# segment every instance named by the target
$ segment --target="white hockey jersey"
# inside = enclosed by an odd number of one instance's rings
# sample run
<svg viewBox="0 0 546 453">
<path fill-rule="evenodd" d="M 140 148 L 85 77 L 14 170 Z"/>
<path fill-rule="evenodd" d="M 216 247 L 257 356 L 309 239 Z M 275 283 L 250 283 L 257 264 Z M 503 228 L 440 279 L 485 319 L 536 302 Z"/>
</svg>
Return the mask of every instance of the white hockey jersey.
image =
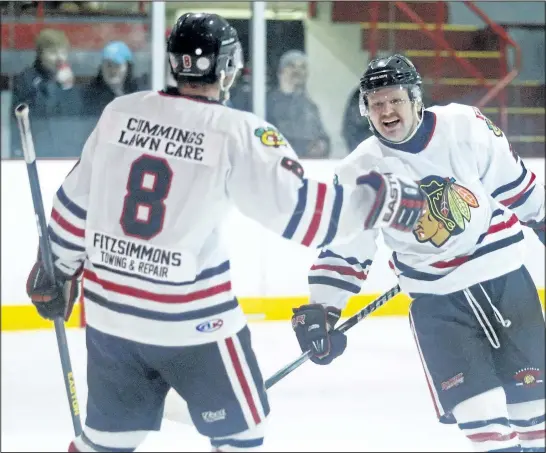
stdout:
<svg viewBox="0 0 546 453">
<path fill-rule="evenodd" d="M 361 230 L 376 195 L 370 188 L 349 188 L 307 180 L 293 150 L 275 128 L 252 114 L 232 109 L 205 98 L 181 96 L 174 92 L 140 92 L 117 98 L 106 107 L 95 129 L 87 140 L 81 158 L 55 195 L 49 229 L 55 264 L 65 275 L 73 275 L 83 265 L 86 324 L 105 333 L 142 343 L 166 346 L 193 345 L 216 341 L 235 334 L 246 324 L 246 318 L 232 293 L 229 258 L 219 242 L 218 228 L 232 206 L 283 237 L 310 247 L 321 247 L 340 237 L 348 238 Z"/>
<path fill-rule="evenodd" d="M 351 181 L 358 175 L 372 170 L 391 171 L 418 181 L 427 196 L 427 213 L 421 217 L 412 235 L 401 235 L 394 231 L 382 231 L 384 242 L 393 251 L 392 262 L 402 290 L 412 296 L 420 293 L 445 294 L 464 289 L 476 283 L 497 277 L 520 267 L 524 260 L 522 223 L 529 222 L 544 228 L 545 204 L 545 189 L 512 149 L 502 131 L 476 108 L 458 104 L 426 109 L 422 124 L 413 137 L 402 145 L 387 144 L 374 136 L 361 143 L 337 168 L 336 177 L 339 182 Z M 377 249 L 378 230 L 361 233 L 350 243 L 324 248 L 308 273 L 311 301 L 343 308 L 351 295 L 359 293 Z"/>
</svg>

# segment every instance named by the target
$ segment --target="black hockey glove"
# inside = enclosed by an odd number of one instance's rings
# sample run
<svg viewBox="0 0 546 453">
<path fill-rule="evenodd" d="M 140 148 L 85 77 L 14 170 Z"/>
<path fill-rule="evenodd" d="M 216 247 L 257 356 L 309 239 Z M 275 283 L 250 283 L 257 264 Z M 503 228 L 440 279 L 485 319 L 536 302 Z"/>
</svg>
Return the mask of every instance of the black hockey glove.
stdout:
<svg viewBox="0 0 546 453">
<path fill-rule="evenodd" d="M 79 283 L 78 281 L 79 273 L 70 279 L 57 274 L 57 281 L 52 283 L 39 260 L 34 265 L 27 280 L 26 291 L 36 309 L 42 318 L 51 320 L 61 317 L 66 321 L 69 319 L 73 306 L 79 295 Z"/>
<path fill-rule="evenodd" d="M 302 352 L 311 351 L 310 360 L 316 364 L 325 365 L 330 364 L 334 359 L 342 354 L 346 348 L 347 342 L 346 336 L 342 332 L 332 330 L 340 317 L 341 311 L 334 307 L 325 307 L 319 304 L 307 304 L 293 310 L 292 322 L 292 326 L 294 330 Z"/>
<path fill-rule="evenodd" d="M 412 230 L 421 216 L 422 216 L 426 207 L 425 194 L 414 181 L 408 180 L 404 180 L 390 173 L 381 174 L 373 171 L 368 174 L 358 177 L 356 183 L 358 185 L 368 185 L 376 191 L 376 201 L 373 208 L 365 222 L 365 228 L 393 228 L 401 231 L 408 232 Z"/>
</svg>

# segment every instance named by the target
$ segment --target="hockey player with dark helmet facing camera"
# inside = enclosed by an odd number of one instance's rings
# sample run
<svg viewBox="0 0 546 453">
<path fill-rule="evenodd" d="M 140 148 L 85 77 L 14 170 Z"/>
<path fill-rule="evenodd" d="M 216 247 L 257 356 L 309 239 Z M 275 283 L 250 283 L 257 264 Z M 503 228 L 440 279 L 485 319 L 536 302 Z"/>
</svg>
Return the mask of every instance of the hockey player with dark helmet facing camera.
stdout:
<svg viewBox="0 0 546 453">
<path fill-rule="evenodd" d="M 545 218 L 545 190 L 509 143 L 505 134 L 476 107 L 453 103 L 446 106 L 424 107 L 421 77 L 408 57 L 397 54 L 371 60 L 360 79 L 360 110 L 374 135 L 363 141 L 336 169 L 336 182 L 345 183 L 365 171 L 392 171 L 417 181 L 427 200 L 426 208 L 409 236 L 383 230 L 383 241 L 392 252 L 391 265 L 397 275 L 402 291 L 410 297 L 410 322 L 438 419 L 445 423 L 457 423 L 475 451 L 544 451 L 544 414 L 545 324 L 536 286 L 525 266 L 524 240 L 536 240 L 539 254 L 545 252 L 536 239 L 544 244 Z M 324 247 L 309 271 L 310 303 L 294 311 L 292 324 L 302 350 L 311 350 L 313 362 L 327 365 L 346 350 L 347 339 L 333 328 L 349 298 L 359 292 L 376 255 L 378 232 L 363 231 L 353 241 Z M 536 235 L 525 238 L 522 225 L 530 228 Z M 322 327 L 309 329 L 314 324 Z"/>
</svg>

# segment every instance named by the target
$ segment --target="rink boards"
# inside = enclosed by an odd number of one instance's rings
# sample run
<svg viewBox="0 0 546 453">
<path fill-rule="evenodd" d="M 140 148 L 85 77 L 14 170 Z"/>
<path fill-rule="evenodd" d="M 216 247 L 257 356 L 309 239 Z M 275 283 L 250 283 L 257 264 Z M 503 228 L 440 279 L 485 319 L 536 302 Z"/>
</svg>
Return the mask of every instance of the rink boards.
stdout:
<svg viewBox="0 0 546 453">
<path fill-rule="evenodd" d="M 232 288 L 244 311 L 251 321 L 290 320 L 293 308 L 308 302 L 308 292 L 307 273 L 319 252 L 282 239 L 234 210 L 228 217 L 221 231 L 222 241 L 230 257 Z M 3 161 L 1 171 L 2 264 L 1 299 L 1 330 L 6 331 L 52 328 L 53 324 L 40 318 L 26 295 L 25 286 L 28 273 L 33 264 L 38 246 L 37 235 L 25 164 L 21 161 Z M 392 252 L 378 242 L 378 249 L 366 280 L 362 283 L 361 294 L 352 298 L 344 312 L 344 316 L 350 316 L 396 284 L 397 278 L 387 264 Z M 75 161 L 42 160 L 37 163 L 46 213 L 51 212 L 51 202 L 54 194 Z M 544 247 L 530 230 L 525 228 L 526 252 L 525 263 L 532 276 L 544 307 L 545 267 Z M 337 161 L 303 161 L 306 175 L 324 181 L 331 181 Z M 407 316 L 410 301 L 406 295 L 400 294 L 376 312 L 374 316 Z M 536 174 L 539 181 L 544 182 L 544 159 L 526 159 L 526 166 Z M 84 317 L 80 306 L 76 305 L 68 327 L 78 327 L 84 325 Z"/>
</svg>

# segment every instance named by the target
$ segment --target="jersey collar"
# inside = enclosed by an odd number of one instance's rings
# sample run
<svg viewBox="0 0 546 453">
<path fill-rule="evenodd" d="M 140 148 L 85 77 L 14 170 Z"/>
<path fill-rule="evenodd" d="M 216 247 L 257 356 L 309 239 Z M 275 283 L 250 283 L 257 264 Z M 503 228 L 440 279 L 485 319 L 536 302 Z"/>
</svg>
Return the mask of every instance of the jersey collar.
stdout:
<svg viewBox="0 0 546 453">
<path fill-rule="evenodd" d="M 179 92 L 177 88 L 173 87 L 168 87 L 158 92 L 160 95 L 167 96 L 179 97 L 205 103 L 224 105 L 221 102 L 215 99 L 204 96 L 192 95 L 184 95 Z"/>
<path fill-rule="evenodd" d="M 390 148 L 409 153 L 416 154 L 424 150 L 430 142 L 434 133 L 436 122 L 436 116 L 433 112 L 425 110 L 423 115 L 423 121 L 411 139 L 406 142 L 398 144 L 387 141 L 380 136 L 377 137 L 382 144 Z"/>
</svg>

